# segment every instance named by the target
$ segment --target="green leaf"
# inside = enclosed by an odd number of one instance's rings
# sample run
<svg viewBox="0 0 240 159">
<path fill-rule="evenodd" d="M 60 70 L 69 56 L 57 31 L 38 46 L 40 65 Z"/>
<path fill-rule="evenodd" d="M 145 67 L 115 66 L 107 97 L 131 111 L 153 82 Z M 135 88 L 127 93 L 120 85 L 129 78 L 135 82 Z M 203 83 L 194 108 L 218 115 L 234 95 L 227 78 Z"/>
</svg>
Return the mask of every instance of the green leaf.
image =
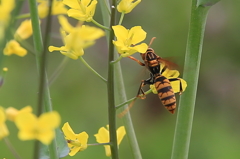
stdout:
<svg viewBox="0 0 240 159">
<path fill-rule="evenodd" d="M 198 0 L 197 2 L 197 6 L 205 6 L 203 7 L 211 6 L 215 4 L 221 0 Z"/>
<path fill-rule="evenodd" d="M 59 128 L 55 130 L 56 134 L 56 138 L 58 154 L 59 158 L 62 158 L 68 155 L 69 151 L 69 149 L 67 145 L 67 143 L 61 130 Z M 40 157 L 40 159 L 50 159 L 50 155 L 49 153 L 48 146 L 41 144 Z"/>
</svg>

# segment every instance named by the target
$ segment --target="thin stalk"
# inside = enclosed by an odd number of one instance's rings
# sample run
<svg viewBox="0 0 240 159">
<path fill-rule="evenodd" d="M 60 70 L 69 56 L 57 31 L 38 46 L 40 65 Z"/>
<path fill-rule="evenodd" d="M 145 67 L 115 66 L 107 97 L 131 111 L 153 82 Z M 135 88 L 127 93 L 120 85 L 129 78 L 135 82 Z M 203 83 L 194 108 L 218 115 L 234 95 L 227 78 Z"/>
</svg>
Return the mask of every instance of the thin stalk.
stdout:
<svg viewBox="0 0 240 159">
<path fill-rule="evenodd" d="M 121 56 L 119 56 L 116 60 L 111 62 L 111 64 L 114 64 L 120 61 L 123 57 Z"/>
<path fill-rule="evenodd" d="M 102 25 L 93 19 L 92 18 L 92 22 L 99 27 L 106 30 L 110 31 L 110 28 L 107 27 Z"/>
<path fill-rule="evenodd" d="M 86 144 L 89 146 L 97 146 L 110 145 L 110 143 L 96 143 L 92 144 Z"/>
<path fill-rule="evenodd" d="M 25 13 L 27 14 L 22 14 L 15 17 L 17 19 L 29 18 L 30 17 L 30 13 Z"/>
<path fill-rule="evenodd" d="M 114 34 L 112 29 L 109 34 L 109 46 L 108 65 L 108 82 L 107 86 L 108 94 L 108 112 L 109 128 L 110 140 L 110 144 L 112 159 L 118 159 L 118 149 L 116 131 L 116 119 L 115 100 L 115 96 L 114 83 L 115 85 L 114 78 L 114 65 L 111 64 L 112 61 L 114 61 L 114 47 L 112 41 L 114 38 Z M 110 27 L 114 26 L 116 23 L 116 10 L 115 8 L 116 4 L 116 0 L 112 0 L 112 5 L 111 12 Z"/>
<path fill-rule="evenodd" d="M 103 22 L 104 26 L 108 26 L 109 28 L 110 24 L 110 17 L 111 13 L 109 1 L 107 0 L 103 0 L 99 1 L 99 3 L 100 5 L 103 18 Z M 107 39 L 107 43 L 109 43 L 109 31 L 107 30 L 105 30 L 106 37 Z"/>
<path fill-rule="evenodd" d="M 124 18 L 125 13 L 122 12 L 121 15 L 118 25 L 121 25 Z"/>
<path fill-rule="evenodd" d="M 197 7 L 197 1 L 193 0 L 192 3 L 191 15 L 189 32 L 188 36 L 186 53 L 185 58 L 185 62 L 183 79 L 187 80 L 188 85 L 187 89 L 181 96 L 179 104 L 177 120 L 176 123 L 174 139 L 171 159 L 187 159 L 189 150 L 190 141 L 194 111 L 196 96 L 197 88 L 199 73 L 201 57 L 203 40 L 206 21 L 208 11 L 210 7 L 203 7 L 201 6 Z"/>
<path fill-rule="evenodd" d="M 139 97 L 135 97 L 133 98 L 132 98 L 128 100 L 127 101 L 120 104 L 116 106 L 116 109 L 118 109 L 133 101 Z M 143 93 L 146 95 L 152 92 L 152 90 L 150 89 L 147 91 Z"/>
<path fill-rule="evenodd" d="M 38 107 L 37 113 L 38 117 L 43 111 L 43 108 L 45 108 L 45 111 L 50 112 L 48 111 L 52 111 L 52 105 L 51 101 L 49 88 L 47 86 L 48 80 L 47 75 L 45 70 L 46 64 L 46 59 L 47 45 L 49 41 L 49 34 L 51 27 L 51 18 L 52 4 L 52 0 L 49 1 L 49 9 L 48 16 L 46 22 L 46 31 L 44 35 L 45 35 L 44 44 L 43 43 L 39 21 L 37 5 L 36 0 L 29 0 L 30 13 L 31 21 L 32 19 L 33 35 L 33 39 L 36 52 L 36 59 L 37 67 L 39 75 L 39 86 Z M 56 139 L 53 139 L 52 143 L 48 146 L 51 159 L 56 159 L 58 158 L 57 149 Z M 34 153 L 34 158 L 39 158 L 40 144 L 39 140 L 35 142 Z"/>
<path fill-rule="evenodd" d="M 5 143 L 11 152 L 12 152 L 13 156 L 17 159 L 21 159 L 20 155 L 19 155 L 11 143 L 7 137 L 6 137 L 3 139 Z"/>
<path fill-rule="evenodd" d="M 134 159 L 140 159 L 142 158 L 134 130 L 131 118 L 130 112 L 129 112 L 124 116 L 123 120 L 128 138 L 132 154 L 133 154 Z M 126 93 L 123 81 L 121 66 L 119 62 L 115 64 L 114 63 L 116 79 L 115 83 L 116 89 L 116 98 L 117 98 L 119 102 L 123 103 L 126 101 L 127 101 Z M 98 2 L 100 3 L 100 4 L 103 17 L 103 21 L 105 26 L 109 26 L 109 15 L 107 11 L 107 10 L 111 10 L 105 7 L 110 8 L 110 4 L 108 4 L 107 5 L 106 0 L 102 0 Z M 109 42 L 113 39 L 109 39 L 109 36 L 106 36 L 107 38 L 108 43 L 111 45 L 113 43 Z M 127 104 L 124 104 L 124 106 L 123 110 L 124 110 L 129 107 L 128 106 Z M 117 58 L 120 56 L 116 53 L 115 52 L 115 57 Z M 110 32 L 106 32 L 106 35 L 110 34 L 108 33 Z"/>
<path fill-rule="evenodd" d="M 48 86 L 50 86 L 56 79 L 60 74 L 66 65 L 69 60 L 69 57 L 65 56 L 64 57 L 62 61 L 56 69 L 52 75 L 49 79 Z"/>
<path fill-rule="evenodd" d="M 82 56 L 79 57 L 79 58 L 83 63 L 83 64 L 87 67 L 95 74 L 105 83 L 107 83 L 107 80 L 103 77 L 96 71 L 84 60 Z"/>
</svg>

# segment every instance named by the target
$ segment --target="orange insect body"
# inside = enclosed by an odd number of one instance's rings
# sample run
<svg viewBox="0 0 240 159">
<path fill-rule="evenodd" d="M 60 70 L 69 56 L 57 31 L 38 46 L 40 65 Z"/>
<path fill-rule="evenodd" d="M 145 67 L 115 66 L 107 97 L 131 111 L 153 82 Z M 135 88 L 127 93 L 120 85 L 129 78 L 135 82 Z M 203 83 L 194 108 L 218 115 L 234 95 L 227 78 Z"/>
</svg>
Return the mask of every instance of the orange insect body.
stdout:
<svg viewBox="0 0 240 159">
<path fill-rule="evenodd" d="M 140 54 L 144 62 L 144 63 L 130 56 L 129 58 L 137 62 L 141 65 L 146 67 L 150 72 L 150 78 L 146 80 L 142 80 L 137 96 L 137 97 L 142 98 L 144 98 L 144 95 L 143 86 L 147 84 L 154 84 L 156 89 L 158 93 L 158 95 L 162 103 L 169 112 L 174 113 L 176 108 L 176 100 L 174 92 L 171 85 L 171 81 L 175 81 L 180 79 L 176 78 L 168 79 L 164 76 L 162 74 L 166 69 L 172 66 L 176 67 L 176 64 L 174 64 L 168 61 L 163 59 L 159 56 L 155 54 L 154 50 L 152 48 L 148 48 L 146 52 L 147 53 Z M 181 80 L 180 83 L 180 94 L 182 91 Z M 152 42 L 155 38 L 152 38 L 152 39 L 149 45 L 150 46 Z M 160 65 L 164 64 L 162 71 Z"/>
<path fill-rule="evenodd" d="M 176 106 L 176 100 L 174 92 L 171 86 L 171 84 L 169 80 L 165 77 L 161 75 L 157 75 L 159 76 L 155 77 L 155 82 L 154 84 L 158 93 L 158 95 L 162 103 L 168 111 L 169 111 L 173 114 L 175 112 Z"/>
</svg>

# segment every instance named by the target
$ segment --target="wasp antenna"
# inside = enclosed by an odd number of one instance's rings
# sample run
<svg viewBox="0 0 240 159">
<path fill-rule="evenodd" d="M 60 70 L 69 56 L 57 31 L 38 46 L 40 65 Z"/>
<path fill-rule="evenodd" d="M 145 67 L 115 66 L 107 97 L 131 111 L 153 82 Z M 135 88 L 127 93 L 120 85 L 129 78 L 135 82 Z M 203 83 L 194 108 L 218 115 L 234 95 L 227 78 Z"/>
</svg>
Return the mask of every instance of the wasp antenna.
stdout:
<svg viewBox="0 0 240 159">
<path fill-rule="evenodd" d="M 122 111 L 122 112 L 118 114 L 118 117 L 121 118 L 128 112 L 133 105 L 135 101 L 137 98 L 135 99 L 129 104 L 127 108 Z"/>
<path fill-rule="evenodd" d="M 148 46 L 149 48 L 153 42 L 156 38 L 157 37 L 153 37 L 150 42 Z"/>
</svg>

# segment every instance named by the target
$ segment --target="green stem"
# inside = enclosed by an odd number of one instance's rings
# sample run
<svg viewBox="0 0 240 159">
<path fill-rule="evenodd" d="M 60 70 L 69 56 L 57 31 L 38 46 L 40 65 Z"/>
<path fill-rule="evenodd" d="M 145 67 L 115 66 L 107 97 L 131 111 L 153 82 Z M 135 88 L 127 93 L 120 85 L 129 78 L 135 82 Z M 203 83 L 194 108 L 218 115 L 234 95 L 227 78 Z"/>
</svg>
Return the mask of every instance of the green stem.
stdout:
<svg viewBox="0 0 240 159">
<path fill-rule="evenodd" d="M 52 75 L 49 79 L 48 86 L 50 86 L 56 79 L 60 74 L 61 72 L 62 71 L 69 60 L 70 58 L 66 56 L 65 55 L 62 61 L 56 69 Z"/>
<path fill-rule="evenodd" d="M 92 18 L 92 22 L 99 27 L 106 30 L 110 31 L 110 28 L 107 27 L 102 25 L 93 19 Z"/>
<path fill-rule="evenodd" d="M 121 15 L 118 25 L 121 25 L 124 17 L 125 13 L 122 12 Z"/>
<path fill-rule="evenodd" d="M 28 18 L 30 17 L 30 13 L 25 13 L 27 14 L 22 14 L 15 17 L 15 19 L 19 19 Z"/>
<path fill-rule="evenodd" d="M 185 59 L 184 74 L 183 79 L 187 80 L 188 86 L 185 92 L 181 95 L 179 103 L 178 114 L 176 123 L 174 139 L 171 159 L 187 159 L 189 150 L 190 141 L 194 111 L 196 96 L 197 88 L 199 73 L 201 57 L 203 40 L 206 21 L 208 11 L 210 7 L 203 7 L 201 6 L 197 7 L 197 0 L 192 0 L 192 6 L 190 24 Z"/>
<path fill-rule="evenodd" d="M 11 143 L 7 137 L 6 137 L 3 139 L 5 143 L 11 152 L 12 152 L 13 156 L 17 159 L 21 159 L 20 155 L 19 155 Z"/>
<path fill-rule="evenodd" d="M 110 16 L 111 14 L 109 1 L 107 0 L 103 0 L 99 1 L 99 3 L 100 5 L 103 18 L 103 23 L 104 25 L 109 27 L 110 25 Z M 109 44 L 109 39 L 110 41 L 109 36 L 109 31 L 105 30 L 106 38 L 107 40 L 107 44 Z"/>
<path fill-rule="evenodd" d="M 135 97 L 133 98 L 132 98 L 128 100 L 127 101 L 120 104 L 116 106 L 116 109 L 118 109 L 126 105 L 127 104 L 128 104 L 138 98 L 139 97 Z M 152 90 L 150 89 L 147 91 L 143 93 L 146 95 L 152 92 Z"/>
<path fill-rule="evenodd" d="M 81 55 L 79 58 L 83 63 L 86 67 L 87 67 L 95 74 L 104 82 L 106 83 L 108 81 L 103 77 L 89 65 L 82 57 Z"/>
<path fill-rule="evenodd" d="M 50 96 L 50 92 L 48 86 L 47 87 L 48 80 L 45 68 L 46 63 L 46 59 L 47 47 L 49 40 L 49 34 L 51 27 L 51 13 L 50 15 L 52 8 L 52 0 L 49 1 L 50 6 L 49 7 L 49 12 L 48 16 L 46 20 L 46 31 L 44 35 L 45 35 L 44 44 L 43 43 L 39 21 L 37 5 L 36 0 L 29 0 L 30 14 L 32 22 L 33 32 L 33 39 L 36 52 L 36 59 L 37 67 L 39 75 L 39 86 L 38 107 L 37 113 L 38 117 L 43 112 L 43 108 L 45 108 L 45 111 L 50 112 L 48 111 L 52 111 L 52 105 Z M 54 138 L 52 143 L 48 146 L 49 150 L 50 158 L 52 159 L 56 159 L 58 158 L 57 149 L 56 139 Z M 40 142 L 36 140 L 34 150 L 34 158 L 39 158 L 40 148 Z"/>
<path fill-rule="evenodd" d="M 89 146 L 97 146 L 110 145 L 110 143 L 96 143 L 92 144 L 86 144 Z"/>
<path fill-rule="evenodd" d="M 117 143 L 116 126 L 116 119 L 115 100 L 115 93 L 114 86 L 115 82 L 114 73 L 114 65 L 111 64 L 112 61 L 114 61 L 114 47 L 112 41 L 114 38 L 114 33 L 112 29 L 109 34 L 109 46 L 108 65 L 108 82 L 107 86 L 108 96 L 108 112 L 109 128 L 110 140 L 110 144 L 112 159 L 118 159 L 118 147 Z M 112 7 L 111 12 L 110 27 L 115 25 L 116 23 L 116 11 L 115 7 Z M 116 6 L 116 0 L 112 0 L 112 6 Z"/>
<path fill-rule="evenodd" d="M 131 116 L 129 111 L 124 117 L 123 120 L 128 138 L 128 139 L 133 157 L 135 159 L 140 159 L 142 158 L 136 137 L 131 119 Z M 116 70 L 115 72 L 116 78 L 115 84 L 116 86 L 116 97 L 120 103 L 127 101 L 126 92 L 124 86 L 123 80 L 121 66 L 119 62 L 112 66 L 114 66 Z M 100 4 L 103 17 L 104 25 L 106 26 L 110 26 L 109 22 L 110 22 L 108 13 L 107 12 L 105 7 L 108 6 L 106 7 L 110 8 L 110 4 L 107 5 L 105 4 L 106 0 L 101 0 L 103 1 L 99 1 Z M 108 38 L 110 36 L 106 36 L 109 44 L 111 45 L 111 41 L 113 40 Z M 123 109 L 124 110 L 128 108 L 128 105 L 125 105 Z M 116 52 L 114 56 L 118 58 L 119 55 Z M 106 32 L 106 35 L 109 35 L 109 32 Z"/>
<path fill-rule="evenodd" d="M 123 116 L 122 120 L 123 119 L 124 124 L 126 132 L 130 146 L 133 157 L 133 159 L 142 159 L 141 153 L 140 150 L 135 133 L 133 126 L 133 124 L 131 118 L 130 111 L 129 111 Z M 118 100 L 121 102 L 123 102 L 127 101 L 126 93 L 122 75 L 121 65 L 120 63 L 116 63 L 118 64 L 114 65 L 116 68 L 116 87 Z M 121 112 L 122 112 L 130 107 L 126 104 L 123 105 Z"/>
<path fill-rule="evenodd" d="M 119 56 L 117 60 L 111 62 L 111 64 L 114 64 L 118 62 L 122 59 L 122 56 Z"/>
</svg>

